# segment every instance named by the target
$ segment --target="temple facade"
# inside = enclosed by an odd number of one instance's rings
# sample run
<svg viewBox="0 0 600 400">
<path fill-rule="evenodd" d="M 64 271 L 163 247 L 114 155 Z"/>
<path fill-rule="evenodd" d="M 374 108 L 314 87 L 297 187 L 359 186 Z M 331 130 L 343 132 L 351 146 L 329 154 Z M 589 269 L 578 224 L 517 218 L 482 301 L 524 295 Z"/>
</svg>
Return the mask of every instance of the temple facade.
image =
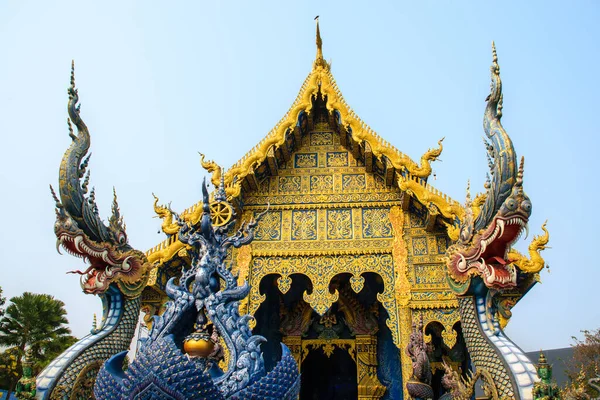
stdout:
<svg viewBox="0 0 600 400">
<path fill-rule="evenodd" d="M 543 362 L 536 367 L 503 330 L 512 313 L 511 309 L 540 279 L 539 274 L 546 264 L 540 253 L 550 240 L 544 223 L 541 235 L 533 236 L 525 256 L 512 248 L 527 227 L 533 204 L 524 190 L 524 157 L 518 158 L 510 137 L 502 126 L 503 94 L 496 48 L 492 45 L 491 83 L 483 118 L 489 173 L 484 192 L 472 197 L 468 189 L 464 206 L 428 184 L 434 162 L 442 153 L 442 139 L 415 162 L 380 137 L 348 107 L 323 56 L 321 37 L 317 20 L 315 61 L 291 108 L 269 134 L 227 171 L 202 156 L 201 165 L 211 174 L 212 194 L 204 181 L 201 200 L 179 214 L 155 199 L 154 208 L 161 221 L 166 239 L 144 253 L 130 246 L 115 192 L 108 224 L 100 216 L 94 190 L 89 191 L 90 131 L 82 119 L 73 64 L 67 109 L 71 142 L 59 167 L 58 192 L 50 187 L 55 203 L 57 245 L 89 265 L 78 273 L 83 292 L 103 299 L 103 319 L 85 336 L 52 361 L 36 378 L 36 399 L 64 398 L 203 400 L 272 398 L 283 399 L 471 399 L 478 384 L 488 399 L 534 400 L 555 393 Z M 127 368 L 122 368 L 141 313 L 150 331 Z"/>
<path fill-rule="evenodd" d="M 412 373 L 411 360 L 406 351 L 413 324 L 421 320 L 429 348 L 436 399 L 442 392 L 443 361 L 460 373 L 467 371 L 469 360 L 461 327 L 457 299 L 446 281 L 446 251 L 456 233 L 456 223 L 464 214 L 464 207 L 427 183 L 432 171 L 430 164 L 442 153 L 442 141 L 423 155 L 419 164 L 396 149 L 368 127 L 347 105 L 323 56 L 320 32 L 317 24 L 317 54 L 312 68 L 290 110 L 266 137 L 227 171 L 203 157 L 202 164 L 211 174 L 215 188 L 222 182 L 233 207 L 213 210 L 224 225 L 235 212 L 242 222 L 265 212 L 257 227 L 253 244 L 231 251 L 230 259 L 240 282 L 249 281 L 251 294 L 240 306 L 240 311 L 254 315 L 253 331 L 269 339 L 263 346 L 267 367 L 280 357 L 279 342 L 287 344 L 299 365 L 302 376 L 301 399 L 326 398 L 397 399 L 407 395 L 404 388 Z M 189 263 L 186 246 L 177 239 L 178 228 L 168 207 L 160 206 L 157 198 L 154 209 L 163 220 L 163 230 L 169 238 L 147 252 L 148 259 L 159 266 L 152 273 L 141 302 L 147 321 L 161 310 L 166 282 Z M 197 219 L 202 201 L 182 213 L 189 220 Z"/>
</svg>

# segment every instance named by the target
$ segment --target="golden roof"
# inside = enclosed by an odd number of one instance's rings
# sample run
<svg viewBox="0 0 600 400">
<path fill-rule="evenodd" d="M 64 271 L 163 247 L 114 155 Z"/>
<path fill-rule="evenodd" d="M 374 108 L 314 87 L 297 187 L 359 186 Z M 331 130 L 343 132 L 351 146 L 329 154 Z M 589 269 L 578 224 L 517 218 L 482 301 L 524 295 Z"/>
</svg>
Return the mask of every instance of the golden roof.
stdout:
<svg viewBox="0 0 600 400">
<path fill-rule="evenodd" d="M 205 161 L 203 154 L 201 161 L 203 167 L 213 174 L 211 180 L 216 187 L 223 178 L 228 199 L 232 200 L 240 196 L 244 179 L 254 173 L 255 169 L 264 163 L 266 158 L 285 143 L 287 135 L 293 131 L 302 112 L 310 114 L 313 107 L 312 99 L 320 92 L 322 96 L 327 96 L 326 106 L 329 112 L 337 111 L 339 115 L 339 125 L 350 134 L 354 146 L 358 145 L 385 165 L 391 165 L 395 172 L 395 181 L 401 190 L 406 192 L 428 208 L 431 213 L 439 214 L 452 222 L 462 219 L 465 213 L 464 208 L 457 202 L 430 185 L 426 181 L 432 171 L 431 162 L 436 160 L 442 152 L 442 139 L 438 141 L 438 147 L 429 149 L 420 157 L 420 165 L 398 150 L 369 127 L 350 107 L 344 99 L 332 73 L 330 64 L 323 58 L 322 43 L 318 19 L 317 20 L 316 37 L 317 53 L 312 69 L 303 83 L 295 100 L 285 115 L 263 139 L 222 175 L 222 169 L 212 161 Z M 185 246 L 174 235 L 147 251 L 148 260 L 161 264 L 170 259 Z M 200 201 L 181 213 L 184 219 L 194 219 L 201 210 L 202 201 Z M 448 232 L 454 237 L 451 227 Z"/>
</svg>

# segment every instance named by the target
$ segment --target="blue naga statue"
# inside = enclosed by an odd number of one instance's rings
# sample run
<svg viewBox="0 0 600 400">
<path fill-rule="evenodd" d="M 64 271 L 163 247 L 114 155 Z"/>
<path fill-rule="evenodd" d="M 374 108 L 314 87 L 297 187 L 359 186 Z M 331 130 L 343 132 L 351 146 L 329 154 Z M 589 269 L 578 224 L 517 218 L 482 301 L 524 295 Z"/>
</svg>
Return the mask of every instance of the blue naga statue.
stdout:
<svg viewBox="0 0 600 400">
<path fill-rule="evenodd" d="M 240 286 L 225 261 L 228 248 L 246 245 L 252 241 L 254 229 L 260 216 L 241 227 L 236 233 L 231 235 L 235 219 L 222 226 L 213 226 L 211 221 L 208 190 L 203 183 L 203 212 L 199 220 L 187 222 L 178 217 L 180 227 L 179 240 L 188 245 L 191 263 L 188 269 L 184 268 L 178 280 L 171 278 L 167 284 L 166 291 L 170 299 L 162 316 L 155 317 L 149 336 L 142 345 L 135 359 L 125 372 L 122 367 L 126 352 L 122 352 L 109 359 L 100 371 L 94 389 L 96 399 L 162 399 L 166 400 L 201 399 L 296 399 L 299 393 L 300 377 L 296 363 L 286 346 L 282 344 L 282 358 L 271 371 L 266 372 L 260 345 L 266 339 L 251 333 L 248 323 L 252 317 L 248 315 L 239 316 L 238 303 L 248 295 L 250 289 L 247 282 Z M 215 195 L 214 201 L 227 203 L 222 183 Z M 225 349 L 228 354 L 227 368 L 219 369 L 219 361 L 223 360 Z"/>
</svg>

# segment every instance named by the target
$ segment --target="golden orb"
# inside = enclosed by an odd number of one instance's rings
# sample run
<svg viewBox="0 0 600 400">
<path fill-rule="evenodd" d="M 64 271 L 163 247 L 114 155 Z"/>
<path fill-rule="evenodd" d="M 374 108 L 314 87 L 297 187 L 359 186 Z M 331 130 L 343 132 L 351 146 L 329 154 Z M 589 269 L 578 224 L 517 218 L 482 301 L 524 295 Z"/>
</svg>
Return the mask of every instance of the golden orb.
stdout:
<svg viewBox="0 0 600 400">
<path fill-rule="evenodd" d="M 210 338 L 192 334 L 185 339 L 183 346 L 184 350 L 189 356 L 194 357 L 207 357 L 213 352 L 215 345 L 210 339 Z"/>
</svg>

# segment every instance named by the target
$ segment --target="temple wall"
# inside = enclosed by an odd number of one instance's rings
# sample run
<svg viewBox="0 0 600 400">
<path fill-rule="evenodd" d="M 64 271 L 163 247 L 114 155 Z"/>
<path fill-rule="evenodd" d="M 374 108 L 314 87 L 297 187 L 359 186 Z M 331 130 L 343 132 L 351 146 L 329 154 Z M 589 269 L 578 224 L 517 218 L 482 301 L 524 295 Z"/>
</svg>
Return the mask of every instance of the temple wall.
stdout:
<svg viewBox="0 0 600 400">
<path fill-rule="evenodd" d="M 321 316 L 340 297 L 336 290 L 330 292 L 330 283 L 333 277 L 342 273 L 351 273 L 350 284 L 358 294 L 364 286 L 364 272 L 375 272 L 382 278 L 383 290 L 377 297 L 387 313 L 386 325 L 389 329 L 392 343 L 398 348 L 402 362 L 402 379 L 410 378 L 410 361 L 404 353 L 413 320 L 422 316 L 425 326 L 436 320 L 443 328 L 441 334 L 449 348 L 456 342 L 456 333 L 451 329 L 459 319 L 455 298 L 446 283 L 445 253 L 448 241 L 445 231 L 437 224 L 430 224 L 428 208 L 413 200 L 409 201 L 395 183 L 386 185 L 385 166 L 381 161 L 374 160 L 368 173 L 363 160 L 343 145 L 337 132 L 322 130 L 303 135 L 294 152 L 283 158 L 275 157 L 255 170 L 255 187 L 243 191 L 243 221 L 269 208 L 259 223 L 253 243 L 233 253 L 240 280 L 249 280 L 251 293 L 246 303 L 241 305 L 242 310 L 254 314 L 266 297 L 260 290 L 260 281 L 269 274 L 277 274 L 276 285 L 282 294 L 290 289 L 293 274 L 304 274 L 312 283 L 312 291 L 305 290 L 302 298 Z M 382 350 L 385 343 L 379 343 Z"/>
</svg>

